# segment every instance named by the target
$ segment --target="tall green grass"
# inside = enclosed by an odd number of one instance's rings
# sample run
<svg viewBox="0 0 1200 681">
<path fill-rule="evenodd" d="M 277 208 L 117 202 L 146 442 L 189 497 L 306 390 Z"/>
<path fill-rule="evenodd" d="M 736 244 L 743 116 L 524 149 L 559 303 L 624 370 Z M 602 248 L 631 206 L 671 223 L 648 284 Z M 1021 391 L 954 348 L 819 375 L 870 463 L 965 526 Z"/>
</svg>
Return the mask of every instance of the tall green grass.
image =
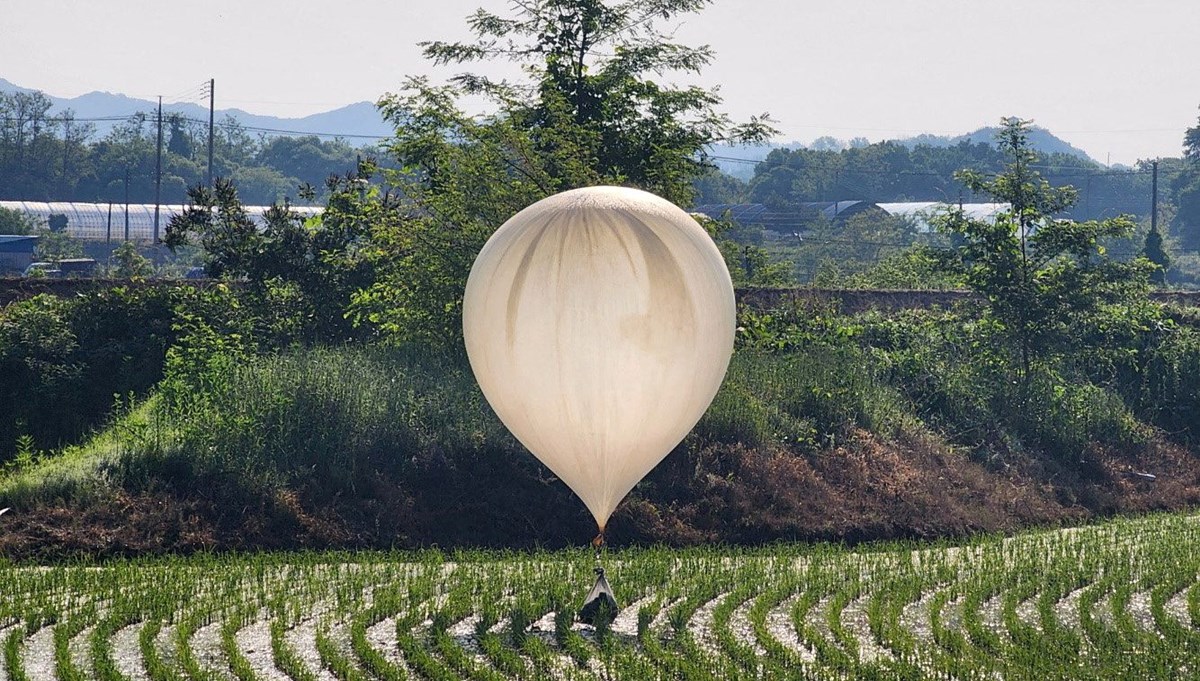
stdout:
<svg viewBox="0 0 1200 681">
<path fill-rule="evenodd" d="M 471 456 L 498 455 L 527 456 L 486 404 L 464 359 L 403 348 L 360 346 L 308 349 L 228 363 L 204 378 L 202 391 L 188 384 L 168 382 L 158 394 L 125 412 L 112 425 L 84 445 L 0 480 L 0 500 L 20 504 L 45 495 L 75 499 L 113 485 L 142 490 L 167 477 L 177 484 L 230 479 L 249 489 L 281 488 L 312 481 L 327 489 L 350 490 L 381 470 L 402 477 L 406 468 L 435 458 L 469 460 Z M 744 350 L 734 356 L 725 384 L 695 430 L 692 447 L 717 442 L 761 446 L 773 443 L 809 452 L 835 443 L 855 427 L 889 434 L 913 422 L 906 398 L 878 378 L 867 355 L 853 348 L 820 348 L 796 357 Z"/>
</svg>

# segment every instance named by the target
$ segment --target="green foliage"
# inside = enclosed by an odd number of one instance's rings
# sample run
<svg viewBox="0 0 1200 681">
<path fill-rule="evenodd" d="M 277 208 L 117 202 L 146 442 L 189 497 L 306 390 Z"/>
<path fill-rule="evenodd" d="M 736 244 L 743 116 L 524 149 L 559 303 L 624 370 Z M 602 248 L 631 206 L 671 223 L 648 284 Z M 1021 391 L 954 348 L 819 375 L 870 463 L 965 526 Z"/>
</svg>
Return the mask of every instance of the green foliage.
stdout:
<svg viewBox="0 0 1200 681">
<path fill-rule="evenodd" d="M 47 200 L 112 202 L 152 203 L 155 199 L 157 123 L 153 112 L 137 112 L 97 140 L 94 124 L 79 122 L 70 110 L 51 114 L 52 102 L 42 92 L 0 93 L 0 199 L 20 200 L 41 197 Z M 353 171 L 358 153 L 376 153 L 376 148 L 356 149 L 342 140 L 323 141 L 311 136 L 262 140 L 250 135 L 236 120 L 229 116 L 217 122 L 214 144 L 214 164 L 217 175 L 235 179 L 245 198 L 254 205 L 267 205 L 285 196 L 303 182 L 322 188 L 326 177 Z M 204 180 L 207 166 L 207 125 L 168 111 L 164 120 L 161 197 L 165 204 L 184 203 L 186 188 Z"/>
<path fill-rule="evenodd" d="M 84 253 L 82 241 L 73 237 L 64 231 L 55 231 L 48 229 L 40 229 L 37 233 L 39 237 L 34 253 L 35 260 L 42 261 L 56 262 L 65 259 L 82 257 Z"/>
<path fill-rule="evenodd" d="M 1007 160 L 1003 151 L 986 142 L 965 141 L 946 147 L 919 142 L 912 146 L 890 141 L 845 148 L 819 148 L 817 142 L 806 148 L 772 150 L 761 163 L 754 166 L 744 200 L 764 204 L 781 211 L 794 211 L 801 203 L 854 199 L 875 202 L 931 201 L 947 203 L 987 201 L 987 196 L 963 187 L 954 176 L 965 167 L 983 173 L 1003 172 Z M 1136 207 L 1149 209 L 1150 175 L 1146 166 L 1127 172 L 1116 172 L 1094 161 L 1067 153 L 1050 153 L 1041 160 L 1047 176 L 1053 183 L 1076 182 L 1082 176 L 1089 176 L 1085 187 L 1086 199 L 1068 210 L 1067 216 L 1079 220 L 1096 219 Z M 1177 170 L 1167 159 L 1162 160 L 1163 178 L 1173 178 Z"/>
<path fill-rule="evenodd" d="M 381 111 L 398 127 L 389 149 L 403 168 L 389 177 L 405 199 L 392 205 L 380 197 L 380 210 L 390 214 L 377 222 L 372 235 L 379 280 L 356 296 L 352 312 L 358 319 L 373 322 L 398 341 L 418 340 L 453 348 L 459 346 L 461 293 L 473 258 L 488 236 L 514 213 L 541 198 L 565 189 L 602 184 L 631 185 L 653 192 L 683 206 L 693 199 L 693 180 L 707 172 L 707 146 L 722 139 L 760 139 L 770 130 L 761 119 L 736 127 L 714 109 L 720 101 L 711 91 L 698 87 L 672 88 L 649 78 L 665 71 L 698 72 L 710 59 L 709 51 L 675 44 L 656 27 L 661 22 L 699 10 L 707 2 L 692 0 L 605 3 L 598 0 L 541 0 L 514 6 L 511 19 L 479 10 L 469 20 L 474 42 L 423 42 L 426 57 L 442 66 L 501 59 L 521 64 L 528 78 L 520 83 L 497 82 L 475 74 L 459 75 L 450 85 L 436 86 L 421 78 L 409 79 L 403 92 L 381 99 Z M 482 96 L 494 106 L 495 114 L 485 118 L 468 117 L 457 105 L 467 95 Z"/>
<path fill-rule="evenodd" d="M 1200 249 L 1200 123 L 1186 131 L 1183 148 L 1183 167 L 1172 183 L 1172 193 L 1177 209 L 1173 222 L 1174 231 L 1179 238 L 1182 246 L 1187 249 Z"/>
<path fill-rule="evenodd" d="M 700 426 L 711 429 L 714 418 L 726 435 L 709 435 L 759 445 L 772 439 L 779 409 L 805 419 L 818 444 L 827 445 L 856 427 L 889 437 L 928 429 L 968 448 L 980 460 L 1033 456 L 1086 468 L 1097 447 L 1126 452 L 1138 451 L 1150 438 L 1147 423 L 1173 430 L 1186 439 L 1193 436 L 1183 416 L 1194 400 L 1182 394 L 1192 387 L 1186 371 L 1198 360 L 1192 331 L 1152 326 L 1137 315 L 1102 339 L 1080 339 L 1098 347 L 1083 360 L 1037 363 L 1025 382 L 1014 383 L 1006 331 L 993 320 L 976 318 L 969 309 L 949 312 L 915 310 L 887 315 L 874 312 L 851 318 L 815 308 L 794 307 L 763 314 L 742 311 L 738 338 L 741 345 L 782 354 L 781 362 L 803 357 L 806 365 L 794 381 L 803 401 L 770 388 L 780 380 L 760 360 L 751 365 L 766 373 L 744 380 L 735 360 L 726 385 Z"/>
<path fill-rule="evenodd" d="M 36 442 L 44 443 L 45 430 L 39 427 L 46 416 L 45 410 L 65 416 L 70 413 L 69 386 L 81 385 L 82 371 L 78 358 L 79 342 L 67 317 L 70 304 L 60 299 L 43 295 L 6 307 L 0 317 L 0 373 L 6 377 L 1 389 L 4 408 L 0 410 L 6 417 L 0 427 L 0 453 L 12 453 L 15 447 L 27 450 L 33 446 L 31 442 L 18 443 L 18 438 L 31 434 L 21 431 L 25 427 L 33 427 Z"/>
<path fill-rule="evenodd" d="M 139 253 L 135 243 L 127 241 L 122 243 L 112 252 L 112 276 L 128 279 L 143 279 L 150 276 L 154 273 L 153 263 L 147 258 Z"/>
<path fill-rule="evenodd" d="M 230 346 L 236 334 L 218 333 L 193 323 L 191 331 L 168 358 L 168 377 L 162 387 L 164 418 L 178 435 L 170 455 L 198 475 L 221 481 L 235 472 L 239 484 L 251 489 L 315 485 L 333 495 L 366 483 L 381 469 L 390 469 L 438 450 L 467 455 L 485 435 L 492 444 L 511 442 L 485 406 L 466 368 L 460 362 L 409 350 L 312 350 L 257 359 L 248 356 L 243 348 Z"/>
<path fill-rule="evenodd" d="M 785 237 L 776 249 L 782 258 L 794 264 L 795 279 L 821 287 L 837 287 L 842 280 L 851 279 L 868 270 L 874 263 L 898 253 L 907 244 L 918 245 L 929 239 L 917 235 L 909 222 L 899 217 L 884 214 L 880 211 L 869 211 L 842 219 L 830 220 L 820 215 L 806 222 L 804 231 L 790 238 Z"/>
<path fill-rule="evenodd" d="M 887 255 L 873 265 L 859 271 L 847 273 L 838 265 L 821 267 L 814 278 L 813 284 L 824 288 L 903 290 L 933 290 L 958 289 L 963 287 L 962 279 L 945 268 L 945 254 L 943 250 L 921 245 L 916 245 L 901 251 Z"/>
<path fill-rule="evenodd" d="M 741 180 L 725 173 L 716 168 L 711 168 L 692 181 L 695 188 L 695 203 L 700 204 L 734 204 L 747 202 L 747 185 Z"/>
<path fill-rule="evenodd" d="M 359 164 L 358 156 L 374 154 L 374 149 L 363 150 L 357 149 L 342 140 L 324 141 L 315 136 L 278 137 L 264 141 L 257 151 L 255 159 L 258 164 L 274 170 L 289 181 L 290 185 L 305 184 L 315 187 L 325 187 L 326 180 L 332 175 L 343 175 L 356 169 Z"/>
<path fill-rule="evenodd" d="M 1175 324 L 1168 321 L 1155 324 L 1144 333 L 1144 349 L 1120 367 L 1117 383 L 1122 394 L 1135 411 L 1145 419 L 1178 439 L 1193 442 L 1200 441 L 1200 424 L 1195 416 L 1200 412 L 1200 324 Z"/>
<path fill-rule="evenodd" d="M 970 219 L 963 212 L 953 209 L 937 219 L 938 228 L 961 240 L 949 267 L 987 300 L 989 318 L 1011 341 L 1023 381 L 1030 377 L 1033 363 L 1049 356 L 1087 351 L 1078 341 L 1086 327 L 1101 321 L 1106 309 L 1131 304 L 1145 295 L 1150 267 L 1144 259 L 1124 263 L 1108 257 L 1104 240 L 1129 235 L 1134 223 L 1127 217 L 1081 222 L 1052 217 L 1075 203 L 1076 193 L 1071 187 L 1053 188 L 1031 166 L 1037 160 L 1027 143 L 1028 122 L 1005 118 L 998 142 L 1008 159 L 1005 171 L 994 177 L 968 169 L 958 176 L 971 191 L 983 193 L 1009 206 L 992 221 Z"/>
<path fill-rule="evenodd" d="M 19 210 L 0 207 L 0 235 L 29 235 L 34 233 L 38 227 L 37 222 L 22 211 Z"/>
<path fill-rule="evenodd" d="M 710 90 L 695 86 L 677 89 L 649 80 L 647 75 L 668 72 L 698 73 L 712 59 L 710 50 L 677 44 L 657 28 L 660 23 L 698 11 L 708 4 L 707 0 L 670 0 L 649 4 L 627 0 L 609 4 L 598 0 L 542 0 L 516 6 L 510 19 L 479 10 L 468 20 L 476 41 L 464 43 L 423 42 L 425 56 L 440 66 L 502 59 L 526 66 L 528 81 L 522 84 L 500 83 L 472 74 L 458 76 L 455 82 L 464 92 L 484 94 L 501 105 L 501 117 L 511 119 L 517 129 L 528 129 L 531 150 L 544 159 L 543 168 L 559 186 L 542 188 L 555 190 L 600 183 L 633 184 L 684 206 L 691 202 L 691 181 L 707 167 L 704 161 L 705 148 L 716 141 L 759 139 L 770 130 L 756 120 L 737 128 L 714 110 L 721 100 Z"/>
<path fill-rule="evenodd" d="M 845 443 L 856 429 L 863 429 L 887 437 L 893 436 L 907 425 L 908 404 L 899 393 L 879 381 L 868 358 L 852 345 L 844 344 L 806 346 L 802 353 L 778 353 L 746 350 L 737 354 L 731 366 L 725 383 L 713 403 L 693 432 L 702 440 L 761 447 L 782 445 L 798 453 L 813 453 Z"/>
<path fill-rule="evenodd" d="M 329 181 L 332 196 L 322 216 L 306 219 L 283 205 L 272 206 L 264 216 L 266 227 L 260 230 L 244 209 L 233 182 L 218 178 L 211 189 L 198 185 L 188 191 L 193 203 L 168 223 L 164 241 L 173 252 L 197 242 L 205 253 L 207 273 L 211 276 L 248 280 L 254 293 L 265 304 L 287 308 L 296 324 L 288 334 L 312 340 L 340 341 L 361 335 L 352 328 L 345 311 L 355 292 L 374 283 L 374 264 L 366 255 L 379 245 L 367 243 L 368 230 L 381 228 L 376 220 L 387 212 L 380 209 L 378 188 L 367 188 L 371 164 L 362 165 L 359 172 Z M 288 317 L 274 312 L 268 316 L 278 321 Z"/>
<path fill-rule="evenodd" d="M 1166 281 L 1166 273 L 1170 266 L 1170 258 L 1165 249 L 1162 234 L 1156 229 L 1151 229 L 1146 236 L 1142 253 L 1145 259 L 1155 266 L 1149 276 L 1152 283 L 1162 286 Z"/>
<path fill-rule="evenodd" d="M 208 362 L 223 363 L 236 347 L 244 355 L 292 343 L 295 337 L 285 324 L 291 311 L 269 300 L 262 303 L 252 296 L 221 286 L 200 289 L 188 287 L 132 287 L 114 286 L 63 299 L 45 294 L 7 305 L 0 312 L 0 388 L 0 461 L 10 458 L 18 447 L 18 438 L 32 437 L 31 446 L 51 450 L 77 440 L 111 414 L 115 395 L 143 395 L 163 377 L 164 365 L 170 365 L 175 374 Z"/>
<path fill-rule="evenodd" d="M 759 245 L 762 240 L 762 230 L 736 226 L 733 222 L 726 219 L 715 220 L 698 213 L 692 215 L 714 240 L 723 258 L 735 287 L 786 287 L 794 285 L 788 264 L 772 258 L 766 249 Z"/>
</svg>

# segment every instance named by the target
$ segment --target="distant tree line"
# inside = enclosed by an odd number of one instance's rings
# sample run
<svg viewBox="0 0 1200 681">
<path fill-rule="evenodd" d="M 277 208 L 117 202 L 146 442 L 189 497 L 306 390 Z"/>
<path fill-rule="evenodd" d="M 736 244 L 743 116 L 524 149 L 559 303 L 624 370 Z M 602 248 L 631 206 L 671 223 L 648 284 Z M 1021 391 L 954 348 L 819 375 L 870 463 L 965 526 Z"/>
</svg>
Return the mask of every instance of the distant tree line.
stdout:
<svg viewBox="0 0 1200 681">
<path fill-rule="evenodd" d="M 0 93 L 0 200 L 125 202 L 127 180 L 129 202 L 152 203 L 155 198 L 156 151 L 158 131 L 155 113 L 137 113 L 97 139 L 94 123 L 77 120 L 72 111 L 50 114 L 52 102 L 41 92 Z M 340 140 L 323 140 L 315 136 L 269 138 L 250 134 L 230 115 L 215 125 L 213 176 L 234 179 L 245 202 L 266 205 L 287 197 L 295 198 L 301 185 L 323 188 L 328 177 L 354 171 L 359 154 L 372 154 Z M 184 203 L 187 187 L 203 182 L 207 172 L 208 126 L 175 114 L 164 114 L 161 196 L 162 203 Z"/>
<path fill-rule="evenodd" d="M 985 201 L 955 179 L 955 173 L 964 169 L 985 173 L 1001 172 L 1006 158 L 993 144 L 966 141 L 950 146 L 917 145 L 911 147 L 887 140 L 875 144 L 858 143 L 844 149 L 823 147 L 776 149 L 754 167 L 753 176 L 747 183 L 716 171 L 699 181 L 700 203 L 761 203 L 780 210 L 804 202 L 854 200 L 877 202 L 936 201 L 951 203 Z M 1112 169 L 1073 154 L 1059 153 L 1040 154 L 1038 169 L 1049 182 L 1055 186 L 1072 185 L 1080 190 L 1080 201 L 1070 209 L 1069 216 L 1078 219 L 1102 219 L 1123 214 L 1149 215 L 1151 200 L 1150 161 L 1140 162 L 1130 169 Z M 1173 201 L 1178 192 L 1171 184 L 1183 167 L 1180 159 L 1160 160 L 1160 202 Z"/>
</svg>

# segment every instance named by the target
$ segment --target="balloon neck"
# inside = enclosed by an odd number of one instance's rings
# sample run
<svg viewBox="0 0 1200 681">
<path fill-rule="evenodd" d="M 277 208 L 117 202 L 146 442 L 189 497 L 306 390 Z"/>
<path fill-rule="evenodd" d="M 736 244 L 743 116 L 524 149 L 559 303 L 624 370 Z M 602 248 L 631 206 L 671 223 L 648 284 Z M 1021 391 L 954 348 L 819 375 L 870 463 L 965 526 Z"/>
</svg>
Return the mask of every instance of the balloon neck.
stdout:
<svg viewBox="0 0 1200 681">
<path fill-rule="evenodd" d="M 601 548 L 604 544 L 605 540 L 603 527 L 592 541 L 591 543 L 595 553 L 597 564 L 599 564 L 601 555 Z"/>
</svg>

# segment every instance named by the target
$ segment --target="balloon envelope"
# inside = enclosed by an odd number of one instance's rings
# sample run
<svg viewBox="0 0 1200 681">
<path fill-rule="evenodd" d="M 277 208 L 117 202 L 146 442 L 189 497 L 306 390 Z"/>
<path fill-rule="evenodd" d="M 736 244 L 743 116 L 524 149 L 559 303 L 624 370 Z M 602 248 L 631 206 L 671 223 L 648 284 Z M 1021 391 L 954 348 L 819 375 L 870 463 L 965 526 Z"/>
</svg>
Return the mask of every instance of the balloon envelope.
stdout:
<svg viewBox="0 0 1200 681">
<path fill-rule="evenodd" d="M 691 216 L 665 200 L 637 189 L 595 187 L 564 192 L 539 201 L 508 220 L 488 241 L 473 264 L 464 296 L 464 337 L 470 363 L 486 399 L 509 430 L 582 499 L 603 531 L 611 512 L 630 489 L 682 440 L 707 408 L 723 380 L 732 351 L 735 323 L 735 300 L 729 274 L 713 241 Z"/>
</svg>

